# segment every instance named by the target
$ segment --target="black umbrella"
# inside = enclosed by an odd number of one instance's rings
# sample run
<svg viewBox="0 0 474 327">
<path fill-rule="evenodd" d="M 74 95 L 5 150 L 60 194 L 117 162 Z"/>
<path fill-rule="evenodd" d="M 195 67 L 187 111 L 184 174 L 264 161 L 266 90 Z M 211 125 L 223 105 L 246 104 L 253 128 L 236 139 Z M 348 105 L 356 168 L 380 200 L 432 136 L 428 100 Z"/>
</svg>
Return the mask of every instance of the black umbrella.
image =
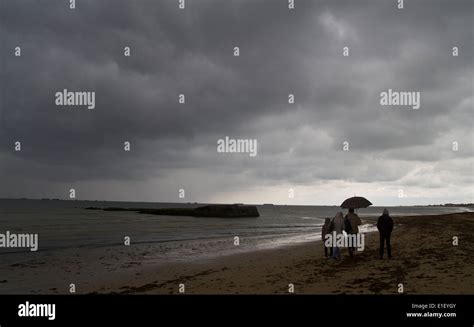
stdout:
<svg viewBox="0 0 474 327">
<path fill-rule="evenodd" d="M 363 197 L 352 197 L 347 199 L 341 204 L 341 208 L 347 209 L 351 208 L 353 209 L 362 208 L 366 208 L 372 204 L 370 201 Z"/>
</svg>

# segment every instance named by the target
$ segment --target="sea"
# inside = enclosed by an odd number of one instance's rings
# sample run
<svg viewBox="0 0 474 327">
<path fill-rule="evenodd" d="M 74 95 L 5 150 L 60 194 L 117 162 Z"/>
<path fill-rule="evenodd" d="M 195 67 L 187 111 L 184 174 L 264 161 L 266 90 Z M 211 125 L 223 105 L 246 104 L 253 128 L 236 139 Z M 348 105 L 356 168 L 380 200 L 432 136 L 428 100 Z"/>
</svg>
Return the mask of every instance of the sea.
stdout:
<svg viewBox="0 0 474 327">
<path fill-rule="evenodd" d="M 39 242 L 39 251 L 53 251 L 72 248 L 85 249 L 113 246 L 124 246 L 124 237 L 129 236 L 132 245 L 159 243 L 166 245 L 166 257 L 176 260 L 217 256 L 234 253 L 287 246 L 320 239 L 321 235 L 321 228 L 325 218 L 332 218 L 341 208 L 333 206 L 257 205 L 261 217 L 255 218 L 211 218 L 176 216 L 160 216 L 127 211 L 86 210 L 87 207 L 157 208 L 182 207 L 196 207 L 203 204 L 191 203 L 155 203 L 61 200 L 0 199 L 0 233 L 38 234 Z M 404 206 L 387 208 L 392 216 L 427 215 L 469 211 L 469 209 L 460 207 Z M 361 232 L 370 232 L 376 230 L 372 219 L 380 215 L 384 207 L 373 207 L 358 210 L 358 214 L 365 222 L 361 227 Z M 18 261 L 19 257 L 30 250 L 22 248 L 0 248 L 0 258 L 10 261 Z M 184 252 L 183 244 L 192 244 L 192 252 Z"/>
</svg>

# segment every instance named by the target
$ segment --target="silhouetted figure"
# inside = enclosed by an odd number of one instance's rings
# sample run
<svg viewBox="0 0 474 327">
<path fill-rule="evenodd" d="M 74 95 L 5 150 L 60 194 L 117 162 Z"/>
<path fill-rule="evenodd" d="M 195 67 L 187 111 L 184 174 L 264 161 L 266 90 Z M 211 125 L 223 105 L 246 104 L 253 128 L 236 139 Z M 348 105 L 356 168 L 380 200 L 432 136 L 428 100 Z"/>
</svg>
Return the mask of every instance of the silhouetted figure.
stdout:
<svg viewBox="0 0 474 327">
<path fill-rule="evenodd" d="M 327 258 L 329 256 L 329 257 L 333 255 L 333 248 L 331 247 L 326 247 L 325 240 L 326 240 L 326 236 L 327 234 L 331 234 L 333 230 L 334 229 L 332 223 L 331 225 L 331 220 L 330 218 L 326 218 L 323 226 L 321 235 L 324 248 L 325 257 Z M 328 248 L 329 250 L 329 255 L 328 253 Z"/>
<path fill-rule="evenodd" d="M 379 217 L 377 222 L 377 226 L 380 236 L 380 244 L 379 253 L 380 259 L 383 259 L 384 251 L 384 246 L 386 242 L 388 258 L 392 258 L 391 249 L 391 242 L 390 244 L 391 233 L 393 229 L 393 221 L 389 214 L 388 209 L 383 209 L 383 215 Z"/>
<path fill-rule="evenodd" d="M 341 234 L 343 233 L 344 227 L 344 221 L 343 214 L 342 212 L 338 212 L 334 218 L 333 217 L 332 223 L 334 227 L 333 232 L 333 236 L 336 237 Z M 340 250 L 338 246 L 333 247 L 333 255 L 330 257 L 337 260 L 340 256 Z"/>
</svg>

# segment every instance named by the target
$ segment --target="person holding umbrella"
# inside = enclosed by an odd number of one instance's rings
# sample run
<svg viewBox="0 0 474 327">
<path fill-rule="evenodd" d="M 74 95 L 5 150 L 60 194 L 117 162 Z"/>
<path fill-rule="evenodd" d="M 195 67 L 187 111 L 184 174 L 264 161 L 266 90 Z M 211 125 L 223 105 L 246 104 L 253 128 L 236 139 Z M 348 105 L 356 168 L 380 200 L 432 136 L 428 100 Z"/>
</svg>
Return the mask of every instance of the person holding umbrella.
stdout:
<svg viewBox="0 0 474 327">
<path fill-rule="evenodd" d="M 359 216 L 355 213 L 353 208 L 349 208 L 349 211 L 345 218 L 347 220 L 348 224 L 345 225 L 349 228 L 346 228 L 347 235 L 348 234 L 356 235 L 360 232 L 358 226 L 361 225 L 361 220 Z M 349 251 L 350 257 L 353 257 L 355 249 L 355 247 L 349 247 Z M 356 237 L 352 238 L 356 240 Z"/>
<path fill-rule="evenodd" d="M 361 208 L 366 208 L 373 204 L 370 201 L 363 197 L 354 196 L 345 200 L 341 205 L 341 208 L 349 209 L 349 211 L 345 218 L 346 233 L 354 235 L 356 236 L 351 239 L 357 239 L 357 235 L 359 232 L 358 226 L 361 225 L 361 220 L 358 215 L 354 211 L 354 209 Z M 349 253 L 352 258 L 354 254 L 355 247 L 349 247 Z"/>
</svg>

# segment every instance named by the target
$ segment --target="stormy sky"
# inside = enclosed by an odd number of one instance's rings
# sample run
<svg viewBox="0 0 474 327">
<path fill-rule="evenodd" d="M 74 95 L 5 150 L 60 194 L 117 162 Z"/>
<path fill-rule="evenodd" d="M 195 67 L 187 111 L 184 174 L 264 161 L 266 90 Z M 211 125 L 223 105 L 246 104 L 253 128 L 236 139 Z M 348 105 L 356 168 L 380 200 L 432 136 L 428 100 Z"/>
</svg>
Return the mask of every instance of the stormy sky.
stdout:
<svg viewBox="0 0 474 327">
<path fill-rule="evenodd" d="M 178 9 L 178 0 L 77 0 L 73 11 L 66 0 L 1 0 L 0 5 L 1 70 L 0 147 L 0 197 L 67 198 L 69 189 L 74 188 L 78 199 L 184 202 L 315 204 L 338 204 L 353 194 L 367 196 L 375 205 L 400 205 L 454 202 L 474 202 L 473 73 L 473 1 L 467 0 L 405 1 L 403 10 L 398 9 L 396 0 L 350 1 L 295 1 L 295 10 L 288 10 L 287 0 L 186 0 L 185 10 Z M 55 93 L 63 90 L 96 92 L 96 108 L 55 106 Z M 421 108 L 380 106 L 380 93 L 389 90 L 421 92 Z M 217 140 L 226 137 L 258 140 L 258 154 L 254 157 L 241 153 L 217 153 Z M 185 104 L 178 103 L 178 94 L 185 94 Z M 295 94 L 295 104 L 288 103 L 288 94 Z M 124 151 L 124 141 L 131 142 L 131 151 Z M 185 189 L 185 199 L 178 198 L 179 189 Z M 16 46 L 21 47 L 21 57 L 14 56 Z M 131 47 L 131 57 L 124 56 L 124 49 Z M 21 151 L 15 151 L 16 141 L 21 141 Z M 343 56 L 343 47 L 349 47 L 349 56 Z M 240 56 L 234 56 L 233 48 L 240 48 Z M 453 56 L 453 47 L 459 47 L 458 56 Z"/>
</svg>

